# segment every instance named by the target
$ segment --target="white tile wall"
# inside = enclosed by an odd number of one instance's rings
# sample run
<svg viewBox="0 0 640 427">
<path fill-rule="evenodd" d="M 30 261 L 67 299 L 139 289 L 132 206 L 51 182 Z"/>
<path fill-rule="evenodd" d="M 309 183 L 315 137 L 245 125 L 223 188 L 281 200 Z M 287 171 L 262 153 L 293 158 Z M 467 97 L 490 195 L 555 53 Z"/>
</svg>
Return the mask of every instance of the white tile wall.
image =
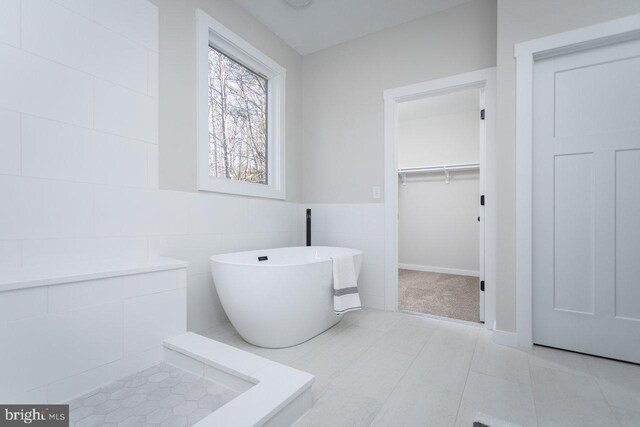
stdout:
<svg viewBox="0 0 640 427">
<path fill-rule="evenodd" d="M 86 281 L 48 287 L 48 313 L 55 313 L 95 305 L 97 300 L 103 303 L 117 301 L 123 299 L 123 288 L 124 280 L 120 277 L 115 277 L 98 280 Z"/>
<path fill-rule="evenodd" d="M 48 118 L 87 127 L 92 126 L 92 96 L 93 90 L 92 77 L 79 71 L 9 46 L 0 44 L 0 94 L 0 107 L 14 111 Z"/>
<path fill-rule="evenodd" d="M 9 291 L 1 294 L 0 303 L 0 323 L 6 323 L 26 318 L 39 316 L 47 311 L 47 289 L 43 287 L 39 288 L 35 288 L 18 291 Z"/>
<path fill-rule="evenodd" d="M 100 238 L 88 237 L 86 238 L 46 239 L 29 239 L 21 241 L 22 253 L 22 266 L 28 267 L 75 262 L 96 262 L 102 260 L 124 261 L 129 260 L 142 260 L 147 258 L 148 250 L 146 237 L 110 237 Z"/>
<path fill-rule="evenodd" d="M 0 293 L 0 333 L 3 338 L 0 365 L 12 368 L 0 370 L 0 401 L 13 402 L 37 396 L 40 402 L 60 402 L 151 365 L 161 359 L 162 340 L 186 331 L 186 270 L 180 269 L 19 290 Z"/>
<path fill-rule="evenodd" d="M 147 149 L 149 145 L 142 142 L 104 133 L 94 132 L 90 165 L 92 166 L 92 182 L 112 185 L 145 188 L 147 184 Z"/>
<path fill-rule="evenodd" d="M 0 42 L 9 44 L 19 48 L 20 44 L 20 0 L 3 0 L 0 4 Z"/>
<path fill-rule="evenodd" d="M 40 118 L 27 115 L 23 115 L 21 128 L 22 136 L 22 175 L 26 176 L 91 183 L 92 171 L 92 131 L 88 129 L 55 121 Z"/>
<path fill-rule="evenodd" d="M 156 7 L 144 0 L 94 0 L 95 20 L 106 27 L 118 32 L 136 42 L 155 52 L 158 52 L 158 11 Z"/>
<path fill-rule="evenodd" d="M 94 7 L 92 1 L 82 0 L 53 0 L 54 2 L 63 6 L 71 10 L 89 18 L 93 18 L 93 11 Z"/>
<path fill-rule="evenodd" d="M 136 297 L 125 300 L 124 307 L 124 353 L 126 357 L 155 347 L 165 339 L 177 335 L 186 330 L 186 288 L 173 290 Z"/>
<path fill-rule="evenodd" d="M 151 143 L 157 143 L 158 137 L 158 104 L 157 99 L 128 89 L 124 87 L 99 79 L 94 79 L 94 117 L 95 129 L 113 134 L 140 140 Z"/>
<path fill-rule="evenodd" d="M 0 240 L 0 269 L 5 268 L 16 268 L 22 265 L 22 240 Z"/>
<path fill-rule="evenodd" d="M 21 144 L 20 121 L 20 114 L 10 111 L 0 110 L 0 174 L 20 175 L 21 170 L 20 166 L 21 158 Z"/>
<path fill-rule="evenodd" d="M 147 93 L 147 50 L 130 40 L 102 26 L 97 25 L 91 20 L 49 0 L 30 0 L 22 3 L 22 49 L 103 79 L 111 81 L 143 93 Z"/>
</svg>

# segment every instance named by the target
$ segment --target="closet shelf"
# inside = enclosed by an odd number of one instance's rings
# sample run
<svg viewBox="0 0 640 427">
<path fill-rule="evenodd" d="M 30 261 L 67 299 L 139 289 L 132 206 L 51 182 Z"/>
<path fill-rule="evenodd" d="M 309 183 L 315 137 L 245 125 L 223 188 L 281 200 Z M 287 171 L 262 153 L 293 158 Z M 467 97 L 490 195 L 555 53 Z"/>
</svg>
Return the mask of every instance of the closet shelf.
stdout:
<svg viewBox="0 0 640 427">
<path fill-rule="evenodd" d="M 480 168 L 480 163 L 462 163 L 460 164 L 434 165 L 421 167 L 401 168 L 398 169 L 398 173 L 402 180 L 402 184 L 406 185 L 406 174 L 419 174 L 439 172 L 444 172 L 447 185 L 450 181 L 450 172 L 457 171 L 475 170 Z"/>
</svg>

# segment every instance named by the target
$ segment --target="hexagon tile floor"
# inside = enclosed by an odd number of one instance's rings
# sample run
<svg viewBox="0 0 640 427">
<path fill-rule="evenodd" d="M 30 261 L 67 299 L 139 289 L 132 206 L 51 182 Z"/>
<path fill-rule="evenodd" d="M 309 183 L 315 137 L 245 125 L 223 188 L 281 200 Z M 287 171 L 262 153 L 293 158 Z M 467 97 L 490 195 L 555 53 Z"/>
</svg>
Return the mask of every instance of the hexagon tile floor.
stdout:
<svg viewBox="0 0 640 427">
<path fill-rule="evenodd" d="M 71 426 L 79 427 L 100 426 L 147 426 L 179 427 L 193 425 L 238 395 L 232 390 L 210 380 L 163 363 L 109 384 L 69 402 Z"/>
</svg>

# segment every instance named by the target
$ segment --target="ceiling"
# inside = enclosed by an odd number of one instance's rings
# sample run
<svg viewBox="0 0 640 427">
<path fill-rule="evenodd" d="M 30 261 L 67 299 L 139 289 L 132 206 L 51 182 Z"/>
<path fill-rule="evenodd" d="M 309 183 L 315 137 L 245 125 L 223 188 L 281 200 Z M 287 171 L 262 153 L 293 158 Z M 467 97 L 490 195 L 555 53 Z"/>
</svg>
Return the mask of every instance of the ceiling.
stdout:
<svg viewBox="0 0 640 427">
<path fill-rule="evenodd" d="M 398 121 L 405 121 L 414 120 L 427 117 L 459 113 L 471 111 L 479 111 L 480 107 L 480 94 L 479 89 L 475 88 L 441 95 L 433 96 L 406 102 L 400 103 L 398 107 Z"/>
<path fill-rule="evenodd" d="M 234 0 L 297 51 L 304 55 L 350 40 L 428 15 L 469 1 L 471 0 L 314 0 L 310 6 L 298 10 L 287 5 L 284 0 Z"/>
</svg>

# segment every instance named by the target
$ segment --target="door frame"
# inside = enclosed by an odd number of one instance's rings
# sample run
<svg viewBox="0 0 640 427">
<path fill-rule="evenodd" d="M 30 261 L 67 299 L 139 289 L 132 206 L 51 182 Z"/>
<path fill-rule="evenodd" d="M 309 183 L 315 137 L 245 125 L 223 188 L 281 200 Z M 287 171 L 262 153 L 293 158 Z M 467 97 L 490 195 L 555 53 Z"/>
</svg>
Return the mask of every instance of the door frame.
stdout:
<svg viewBox="0 0 640 427">
<path fill-rule="evenodd" d="M 516 44 L 514 52 L 516 61 L 516 244 L 516 322 L 517 346 L 526 348 L 533 347 L 533 254 L 532 248 L 533 238 L 533 217 L 532 213 L 533 203 L 533 166 L 532 162 L 533 136 L 533 76 L 535 61 L 633 40 L 640 39 L 640 14 L 638 14 Z"/>
<path fill-rule="evenodd" d="M 484 209 L 484 265 L 485 297 L 484 312 L 485 328 L 495 329 L 495 238 L 496 234 L 495 209 L 495 145 L 496 93 L 496 68 L 494 67 L 387 90 L 384 91 L 384 155 L 385 185 L 384 189 L 385 243 L 384 247 L 385 269 L 385 311 L 398 311 L 398 175 L 397 171 L 398 135 L 398 107 L 400 103 L 435 95 L 473 88 L 483 89 L 484 97 L 485 120 L 484 145 L 481 140 L 480 154 L 481 174 L 484 169 L 484 193 L 486 201 Z"/>
</svg>

